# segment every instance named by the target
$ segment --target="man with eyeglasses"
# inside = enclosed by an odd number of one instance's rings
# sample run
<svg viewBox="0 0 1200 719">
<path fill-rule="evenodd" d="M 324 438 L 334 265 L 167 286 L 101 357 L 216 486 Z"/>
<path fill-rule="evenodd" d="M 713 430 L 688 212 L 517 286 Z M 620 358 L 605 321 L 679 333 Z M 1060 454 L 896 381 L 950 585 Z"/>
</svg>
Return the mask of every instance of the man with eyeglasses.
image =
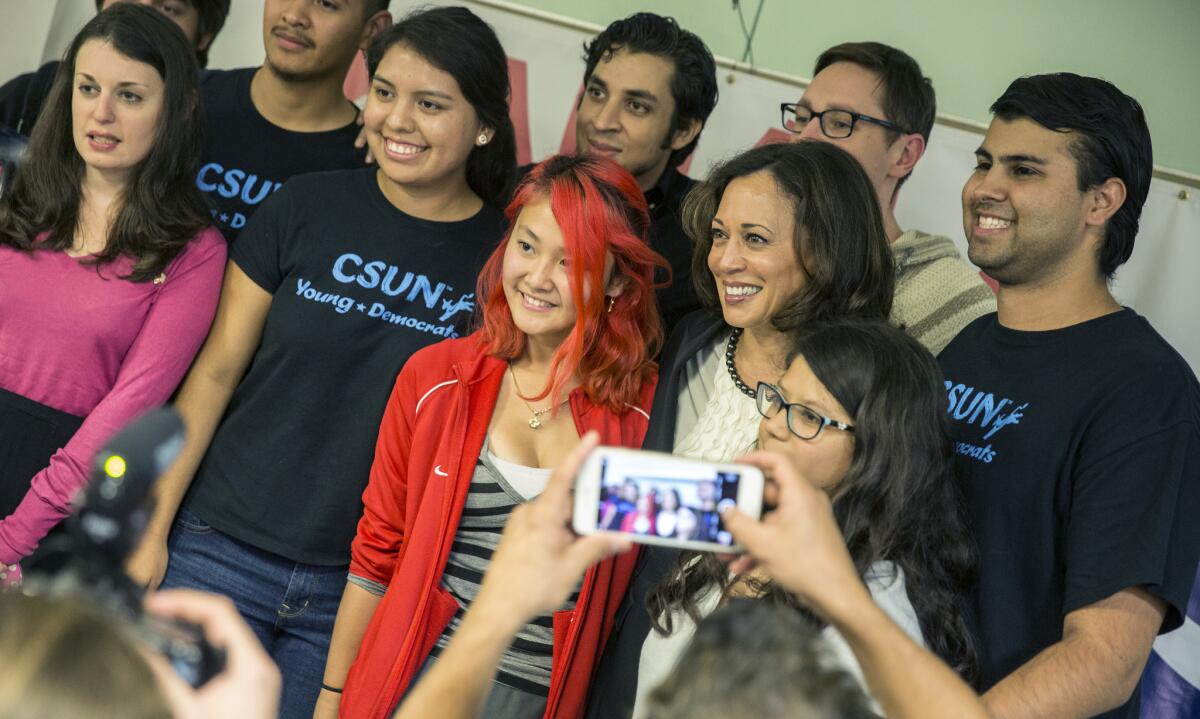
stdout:
<svg viewBox="0 0 1200 719">
<path fill-rule="evenodd" d="M 813 79 L 798 102 L 781 105 L 783 125 L 797 141 L 813 140 L 834 143 L 857 158 L 875 187 L 882 210 L 885 230 L 895 258 L 897 273 L 891 320 L 905 329 L 936 356 L 971 320 L 995 310 L 995 297 L 976 271 L 964 262 L 951 239 L 914 230 L 903 231 L 896 220 L 894 209 L 899 190 L 925 151 L 936 110 L 934 89 L 914 59 L 900 50 L 875 42 L 842 43 L 823 52 L 816 62 Z"/>
</svg>

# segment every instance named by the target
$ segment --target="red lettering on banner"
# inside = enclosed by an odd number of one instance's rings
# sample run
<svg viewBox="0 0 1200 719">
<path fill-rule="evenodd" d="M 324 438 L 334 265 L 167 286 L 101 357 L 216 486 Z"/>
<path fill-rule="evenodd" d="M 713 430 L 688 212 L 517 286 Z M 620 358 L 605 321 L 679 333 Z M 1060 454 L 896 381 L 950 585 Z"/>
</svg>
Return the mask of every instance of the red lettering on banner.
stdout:
<svg viewBox="0 0 1200 719">
<path fill-rule="evenodd" d="M 365 61 L 365 56 L 363 52 L 359 52 L 352 63 L 343 82 L 343 94 L 352 102 L 357 102 L 366 95 L 369 87 L 369 77 Z"/>
<path fill-rule="evenodd" d="M 692 162 L 695 156 L 695 149 L 693 153 L 688 156 L 684 162 L 679 165 L 678 170 L 681 174 L 688 175 L 689 169 Z M 697 143 L 697 148 L 699 146 Z"/>
<path fill-rule="evenodd" d="M 769 144 L 773 144 L 790 141 L 791 134 L 783 130 L 771 128 L 765 132 L 755 144 L 754 147 L 758 147 Z"/>
<path fill-rule="evenodd" d="M 510 105 L 510 115 L 514 128 L 515 135 L 517 164 L 521 166 L 532 162 L 529 120 L 527 62 L 516 59 L 508 58 L 508 67 L 511 88 Z"/>
</svg>

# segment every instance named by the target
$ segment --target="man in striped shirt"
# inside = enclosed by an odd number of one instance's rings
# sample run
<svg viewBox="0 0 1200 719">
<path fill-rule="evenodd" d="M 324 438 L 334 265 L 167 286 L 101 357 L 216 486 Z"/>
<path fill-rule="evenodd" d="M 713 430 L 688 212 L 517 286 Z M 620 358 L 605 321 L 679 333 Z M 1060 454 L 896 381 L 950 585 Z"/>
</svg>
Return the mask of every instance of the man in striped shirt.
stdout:
<svg viewBox="0 0 1200 719">
<path fill-rule="evenodd" d="M 899 190 L 924 153 L 937 110 L 934 89 L 914 59 L 902 51 L 873 41 L 840 44 L 823 52 L 816 62 L 813 79 L 797 103 L 783 106 L 783 124 L 797 141 L 813 140 L 834 143 L 858 159 L 876 189 L 897 269 L 892 319 L 936 355 L 973 319 L 996 310 L 995 296 L 975 269 L 963 261 L 951 239 L 914 230 L 902 231 L 893 211 Z"/>
</svg>

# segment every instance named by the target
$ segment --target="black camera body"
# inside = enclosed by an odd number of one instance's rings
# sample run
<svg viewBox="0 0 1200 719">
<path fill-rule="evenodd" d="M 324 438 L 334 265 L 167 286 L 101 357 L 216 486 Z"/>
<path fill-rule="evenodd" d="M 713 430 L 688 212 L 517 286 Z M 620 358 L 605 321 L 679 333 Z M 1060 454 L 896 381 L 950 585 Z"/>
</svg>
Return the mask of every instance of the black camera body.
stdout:
<svg viewBox="0 0 1200 719">
<path fill-rule="evenodd" d="M 82 600 L 126 620 L 134 636 L 166 659 L 185 682 L 197 688 L 222 671 L 225 661 L 224 651 L 207 643 L 200 626 L 177 620 L 167 620 L 144 613 L 142 603 L 144 591 L 125 574 L 124 562 L 141 538 L 153 510 L 152 486 L 158 477 L 174 460 L 184 443 L 184 426 L 178 414 L 168 407 L 150 412 L 122 429 L 96 456 L 88 486 L 77 498 L 75 512 L 63 523 L 66 531 L 53 538 L 23 584 L 23 591 L 31 595 Z"/>
</svg>

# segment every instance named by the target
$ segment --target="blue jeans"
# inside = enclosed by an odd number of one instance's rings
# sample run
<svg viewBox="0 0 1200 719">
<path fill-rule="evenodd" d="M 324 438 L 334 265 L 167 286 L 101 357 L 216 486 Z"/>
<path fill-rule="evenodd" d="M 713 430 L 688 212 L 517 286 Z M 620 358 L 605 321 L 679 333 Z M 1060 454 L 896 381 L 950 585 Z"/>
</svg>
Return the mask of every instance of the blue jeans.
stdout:
<svg viewBox="0 0 1200 719">
<path fill-rule="evenodd" d="M 169 563 L 161 588 L 192 588 L 228 596 L 281 670 L 283 680 L 280 717 L 284 719 L 310 719 L 320 688 L 333 625 L 347 578 L 348 566 L 332 567 L 301 564 L 236 540 L 214 529 L 196 515 L 181 507 L 168 541 Z"/>
</svg>

